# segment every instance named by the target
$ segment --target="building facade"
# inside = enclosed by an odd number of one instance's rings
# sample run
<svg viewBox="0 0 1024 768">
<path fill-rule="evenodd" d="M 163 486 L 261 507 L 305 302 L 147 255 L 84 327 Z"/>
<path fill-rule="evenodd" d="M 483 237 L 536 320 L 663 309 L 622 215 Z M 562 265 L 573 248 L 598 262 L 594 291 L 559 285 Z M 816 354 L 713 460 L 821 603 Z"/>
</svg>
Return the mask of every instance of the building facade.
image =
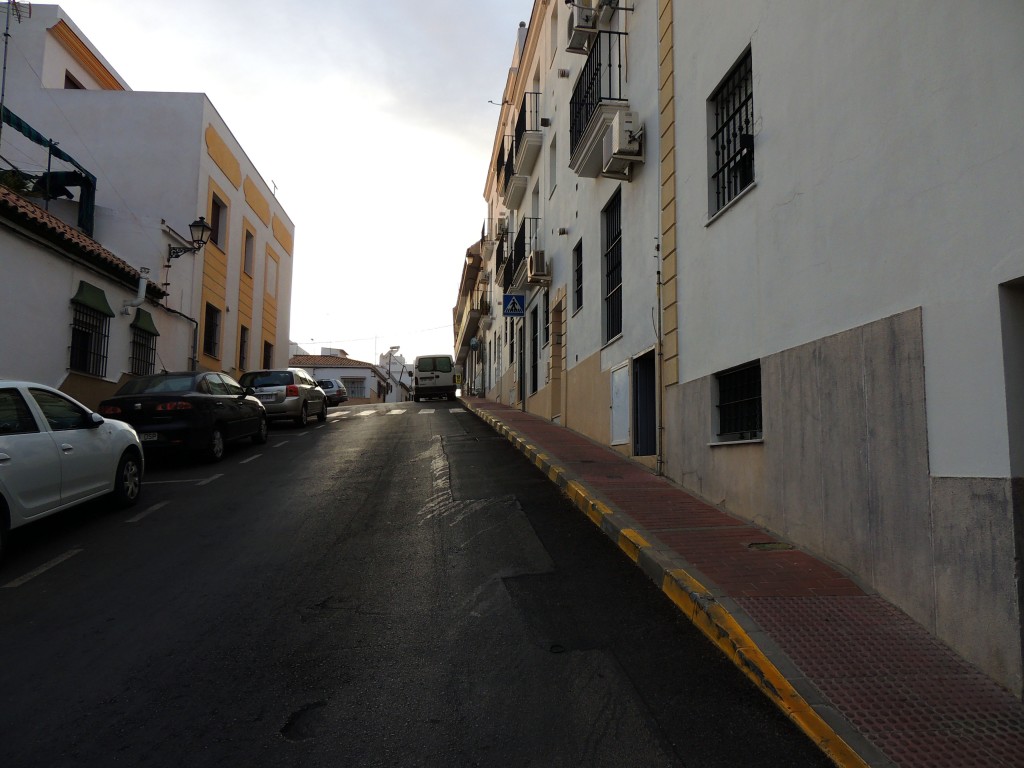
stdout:
<svg viewBox="0 0 1024 768">
<path fill-rule="evenodd" d="M 627 34 L 628 103 L 642 129 L 644 161 L 626 181 L 584 177 L 570 117 L 581 107 L 574 88 L 586 66 L 568 48 L 595 50 L 587 9 L 538 1 L 515 49 L 496 145 L 496 157 L 529 91 L 541 91 L 540 155 L 521 200 L 501 196 L 500 161 L 488 169 L 487 201 L 499 223 L 484 233 L 478 290 L 495 298 L 493 271 L 501 266 L 502 226 L 539 203 L 552 284 L 527 294 L 526 323 L 492 312 L 478 320 L 478 366 L 491 399 L 514 402 L 645 461 L 688 490 L 829 560 L 905 611 L 945 643 L 1020 696 L 1022 688 L 1021 495 L 1024 484 L 1024 216 L 1024 160 L 1019 157 L 1024 111 L 1024 9 L 1009 1 L 969 7 L 950 0 L 911 0 L 890 6 L 745 0 L 725 7 L 682 0 L 637 0 L 634 10 L 605 11 L 595 2 L 598 38 L 607 24 Z M 545 396 L 516 388 L 525 369 L 502 355 L 513 342 L 532 355 L 530 311 L 547 293 L 550 304 L 550 352 Z M 608 340 L 609 299 L 618 281 L 607 261 L 610 209 L 617 194 L 622 205 L 622 334 Z M 646 350 L 654 351 L 655 462 L 645 458 Z M 623 144 L 609 125 L 604 147 Z"/>
<path fill-rule="evenodd" d="M 287 362 L 294 226 L 209 100 L 203 94 L 133 92 L 58 5 L 34 5 L 31 15 L 12 25 L 4 107 L 10 114 L 0 134 L 0 149 L 20 159 L 16 172 L 28 179 L 35 195 L 48 212 L 83 230 L 119 258 L 137 269 L 145 268 L 164 294 L 161 302 L 146 301 L 159 334 L 155 369 L 205 368 L 234 374 L 265 363 L 282 366 Z M 93 400 L 106 395 L 131 371 L 122 367 L 99 376 L 84 371 L 85 380 L 70 388 L 91 391 Z M 202 249 L 170 258 L 170 246 L 190 246 L 189 224 L 200 216 L 213 227 L 209 243 Z M 55 354 L 46 381 L 57 384 L 83 375 L 61 354 Z M 59 142 L 58 153 L 74 160 L 54 163 L 54 147 L 35 146 L 28 137 L 31 131 Z"/>
</svg>

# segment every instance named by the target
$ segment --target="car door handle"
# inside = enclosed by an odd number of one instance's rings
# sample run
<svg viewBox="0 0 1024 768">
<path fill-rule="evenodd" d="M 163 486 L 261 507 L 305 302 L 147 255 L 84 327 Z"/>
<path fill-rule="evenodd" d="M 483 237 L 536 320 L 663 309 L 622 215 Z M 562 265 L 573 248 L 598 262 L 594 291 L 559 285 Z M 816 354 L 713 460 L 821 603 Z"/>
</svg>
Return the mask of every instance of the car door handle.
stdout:
<svg viewBox="0 0 1024 768">
<path fill-rule="evenodd" d="M 70 444 L 66 443 L 62 443 L 61 448 L 62 452 L 66 453 L 70 453 L 74 450 L 74 446 Z"/>
<path fill-rule="evenodd" d="M 4 453 L 0 453 L 0 463 L 7 463 L 11 461 L 11 457 L 8 454 Z"/>
</svg>

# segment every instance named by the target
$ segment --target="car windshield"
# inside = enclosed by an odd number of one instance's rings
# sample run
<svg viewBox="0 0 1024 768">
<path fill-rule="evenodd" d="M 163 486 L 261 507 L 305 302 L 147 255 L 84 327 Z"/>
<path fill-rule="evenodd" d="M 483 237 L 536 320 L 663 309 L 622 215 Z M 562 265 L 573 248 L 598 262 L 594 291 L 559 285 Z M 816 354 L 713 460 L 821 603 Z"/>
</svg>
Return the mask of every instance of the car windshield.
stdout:
<svg viewBox="0 0 1024 768">
<path fill-rule="evenodd" d="M 329 389 L 334 387 L 334 384 L 329 380 L 318 380 L 318 384 L 324 389 Z"/>
<path fill-rule="evenodd" d="M 244 387 L 252 387 L 257 388 L 261 387 L 286 386 L 292 383 L 292 373 L 285 371 L 262 371 L 260 372 L 252 372 L 244 374 L 240 380 L 240 384 Z"/>
<path fill-rule="evenodd" d="M 194 390 L 195 386 L 195 376 L 190 374 L 163 374 L 136 378 L 128 381 L 115 394 L 125 395 L 152 394 L 186 392 Z"/>
</svg>

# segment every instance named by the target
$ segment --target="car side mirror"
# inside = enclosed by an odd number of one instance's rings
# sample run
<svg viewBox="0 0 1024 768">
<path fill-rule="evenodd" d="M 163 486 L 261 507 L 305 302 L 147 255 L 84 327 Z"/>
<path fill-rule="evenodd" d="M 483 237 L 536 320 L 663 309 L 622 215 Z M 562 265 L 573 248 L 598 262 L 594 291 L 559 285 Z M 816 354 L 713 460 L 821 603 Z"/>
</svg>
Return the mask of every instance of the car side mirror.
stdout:
<svg viewBox="0 0 1024 768">
<path fill-rule="evenodd" d="M 103 424 L 105 421 L 103 417 L 99 413 L 91 412 L 89 416 L 87 427 L 91 429 L 96 428 Z"/>
<path fill-rule="evenodd" d="M 254 396 L 256 391 L 255 388 L 250 386 L 244 389 L 243 397 L 248 396 Z"/>
</svg>

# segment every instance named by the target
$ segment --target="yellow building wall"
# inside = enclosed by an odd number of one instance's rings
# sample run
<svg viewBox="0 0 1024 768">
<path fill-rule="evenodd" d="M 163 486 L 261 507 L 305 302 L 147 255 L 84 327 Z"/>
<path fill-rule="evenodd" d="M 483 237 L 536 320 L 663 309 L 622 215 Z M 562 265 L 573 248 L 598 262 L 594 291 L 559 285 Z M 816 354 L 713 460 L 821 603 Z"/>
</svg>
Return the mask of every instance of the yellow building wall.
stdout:
<svg viewBox="0 0 1024 768">
<path fill-rule="evenodd" d="M 562 423 L 568 427 L 606 445 L 610 444 L 610 430 L 611 376 L 609 371 L 601 371 L 601 356 L 599 352 L 580 362 L 566 373 L 566 396 L 562 414 Z"/>
</svg>

